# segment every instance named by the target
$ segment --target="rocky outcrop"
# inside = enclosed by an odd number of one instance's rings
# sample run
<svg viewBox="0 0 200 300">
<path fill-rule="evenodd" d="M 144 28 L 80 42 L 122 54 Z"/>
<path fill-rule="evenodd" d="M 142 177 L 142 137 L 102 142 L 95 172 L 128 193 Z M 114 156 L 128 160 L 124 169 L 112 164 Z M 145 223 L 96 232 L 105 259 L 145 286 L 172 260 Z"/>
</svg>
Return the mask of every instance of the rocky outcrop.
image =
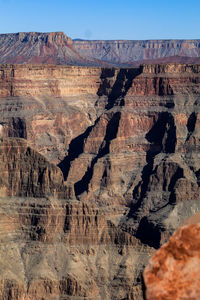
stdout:
<svg viewBox="0 0 200 300">
<path fill-rule="evenodd" d="M 143 245 L 133 237 L 117 228 L 117 224 L 113 223 L 113 214 L 105 213 L 105 208 L 101 209 L 94 205 L 50 197 L 38 198 L 0 198 L 1 215 L 0 230 L 1 249 L 0 268 L 0 291 L 1 299 L 21 300 L 36 299 L 55 299 L 59 298 L 70 299 L 82 297 L 86 299 L 116 299 L 131 298 L 142 299 L 141 280 L 140 272 L 152 252 L 151 248 Z"/>
<path fill-rule="evenodd" d="M 25 138 L 42 154 L 52 161 L 57 163 L 64 158 L 67 153 L 67 148 L 72 138 L 78 136 L 92 124 L 96 118 L 96 110 L 94 107 L 95 103 L 98 98 L 97 94 L 99 86 L 101 71 L 99 68 L 89 68 L 71 67 L 50 65 L 46 66 L 40 65 L 35 66 L 33 65 L 26 66 L 22 65 L 0 65 L 0 99 L 1 103 L 0 120 L 0 124 L 5 136 Z"/>
<path fill-rule="evenodd" d="M 192 299 L 197 300 L 200 296 L 200 278 L 199 274 L 200 258 L 200 223 L 196 224 L 188 225 L 181 228 L 170 238 L 169 242 L 159 249 L 150 260 L 144 272 L 144 279 L 146 286 L 146 300 L 167 300 Z"/>
<path fill-rule="evenodd" d="M 39 197 L 52 196 L 56 198 L 66 198 L 66 194 L 64 185 L 63 176 L 59 168 L 54 165 L 49 163 L 43 156 L 39 154 L 29 146 L 25 140 L 21 139 L 16 139 L 11 138 L 0 141 L 0 161 L 1 167 L 0 190 L 0 196 L 3 197 L 13 196 L 30 197 Z"/>
<path fill-rule="evenodd" d="M 96 68 L 43 65 L 0 65 L 1 76 L 0 83 L 0 101 L 1 105 L 0 118 L 0 160 L 3 172 L 0 174 L 1 200 L 0 206 L 2 214 L 0 226 L 2 244 L 0 266 L 1 299 L 7 299 L 9 294 L 10 299 L 49 299 L 81 297 L 91 299 L 142 299 L 142 284 L 141 273 L 150 255 L 167 240 L 177 227 L 200 208 L 199 149 L 199 127 L 200 69 L 199 65 L 160 64 L 162 65 L 142 65 L 136 68 Z M 13 248 L 9 248 L 12 242 Z"/>
<path fill-rule="evenodd" d="M 99 59 L 106 62 L 113 63 L 120 65 L 129 65 L 133 64 L 137 62 L 144 63 L 152 63 L 155 61 L 161 63 L 177 62 L 178 63 L 199 63 L 200 49 L 200 40 L 139 40 L 141 41 L 122 40 L 114 41 L 116 40 L 98 41 L 99 40 L 94 41 L 74 40 L 73 43 L 74 48 L 82 55 Z"/>
<path fill-rule="evenodd" d="M 19 64 L 30 63 L 37 64 L 41 63 L 46 64 L 79 65 L 84 66 L 110 66 L 131 67 L 144 63 L 194 63 L 200 63 L 200 40 L 148 40 L 142 41 L 132 40 L 109 40 L 105 41 L 101 40 L 73 40 L 61 32 L 42 33 L 34 32 L 22 33 L 4 34 L 0 34 L 0 63 L 14 63 Z"/>
<path fill-rule="evenodd" d="M 83 56 L 77 52 L 73 45 L 72 40 L 62 32 L 41 33 L 35 32 L 26 33 L 20 32 L 21 33 L 5 34 L 0 34 L 0 63 L 14 63 L 19 64 L 28 63 L 32 63 L 57 64 L 80 65 L 100 65 L 104 64 L 96 59 Z"/>
</svg>

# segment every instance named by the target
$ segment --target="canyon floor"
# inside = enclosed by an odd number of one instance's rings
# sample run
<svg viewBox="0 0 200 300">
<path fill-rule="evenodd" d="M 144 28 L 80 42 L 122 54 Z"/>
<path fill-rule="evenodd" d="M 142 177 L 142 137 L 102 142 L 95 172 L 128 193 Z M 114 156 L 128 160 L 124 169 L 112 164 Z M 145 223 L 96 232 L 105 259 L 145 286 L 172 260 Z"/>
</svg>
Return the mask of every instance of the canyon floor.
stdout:
<svg viewBox="0 0 200 300">
<path fill-rule="evenodd" d="M 144 287 L 142 273 L 151 255 L 166 242 L 175 230 L 200 209 L 200 156 L 199 152 L 200 140 L 199 120 L 200 94 L 200 66 L 192 64 L 150 64 L 132 68 L 95 67 L 29 64 L 15 65 L 10 64 L 0 65 L 0 163 L 1 167 L 0 180 L 0 271 L 0 299 L 5 300 L 20 300 L 97 299 L 101 300 L 144 299 Z"/>
</svg>

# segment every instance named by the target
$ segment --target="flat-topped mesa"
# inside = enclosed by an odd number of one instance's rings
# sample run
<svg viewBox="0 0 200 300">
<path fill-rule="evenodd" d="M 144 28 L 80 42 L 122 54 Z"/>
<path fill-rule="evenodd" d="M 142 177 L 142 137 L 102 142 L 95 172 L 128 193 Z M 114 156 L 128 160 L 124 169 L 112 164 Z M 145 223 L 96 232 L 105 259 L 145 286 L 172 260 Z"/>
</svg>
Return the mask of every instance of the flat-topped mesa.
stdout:
<svg viewBox="0 0 200 300">
<path fill-rule="evenodd" d="M 48 33 L 32 32 L 21 32 L 23 33 L 0 34 L 0 63 L 46 63 L 95 66 L 110 66 L 125 67 L 136 66 L 142 63 L 163 62 L 192 63 L 200 63 L 200 40 L 143 40 L 139 41 L 135 40 L 96 40 L 92 41 L 88 40 L 73 40 L 62 32 L 52 32 Z"/>
<path fill-rule="evenodd" d="M 156 62 L 179 62 L 184 63 L 188 62 L 192 63 L 199 62 L 200 52 L 200 40 L 93 40 L 95 41 L 74 40 L 73 43 L 74 48 L 82 55 L 90 56 L 94 58 L 102 59 L 103 61 L 112 62 L 118 64 L 132 64 L 138 62 L 142 63 L 146 61 L 151 62 L 155 61 Z"/>
<path fill-rule="evenodd" d="M 38 41 L 48 43 L 48 42 L 52 43 L 56 43 L 58 46 L 59 44 L 61 45 L 65 43 L 68 45 L 71 45 L 72 43 L 72 39 L 69 37 L 63 32 L 51 32 L 47 33 L 33 32 L 18 32 L 20 33 L 13 34 L 9 34 L 10 38 L 18 40 L 23 43 L 24 42 L 33 42 L 31 43 L 40 42 Z"/>
<path fill-rule="evenodd" d="M 53 63 L 57 64 L 80 65 L 98 65 L 93 58 L 87 58 L 79 54 L 73 47 L 71 38 L 66 35 L 62 32 L 38 33 L 40 32 L 19 32 L 21 33 L 0 34 L 0 63 L 14 63 L 18 64 L 31 63 L 36 64 L 40 63 L 45 64 Z"/>
<path fill-rule="evenodd" d="M 63 32 L 49 32 L 45 33 L 37 32 L 20 32 L 18 33 L 2 34 L 1 33 L 0 38 L 4 37 L 5 38 L 9 37 L 12 40 L 17 40 L 21 42 L 35 42 L 42 41 L 49 42 L 47 41 L 57 42 L 55 43 L 62 41 L 69 42 L 70 44 L 72 43 L 72 39 L 69 37 Z"/>
</svg>

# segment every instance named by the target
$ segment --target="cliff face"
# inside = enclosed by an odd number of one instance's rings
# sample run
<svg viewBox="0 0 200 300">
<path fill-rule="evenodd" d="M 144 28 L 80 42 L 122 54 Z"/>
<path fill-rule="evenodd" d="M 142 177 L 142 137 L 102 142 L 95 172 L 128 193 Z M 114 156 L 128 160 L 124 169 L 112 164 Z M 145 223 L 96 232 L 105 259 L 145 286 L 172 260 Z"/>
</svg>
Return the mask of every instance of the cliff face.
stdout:
<svg viewBox="0 0 200 300">
<path fill-rule="evenodd" d="M 15 63 L 19 64 L 26 63 L 32 63 L 37 64 L 41 63 L 50 64 L 56 64 L 90 66 L 122 66 L 126 67 L 136 65 L 143 62 L 150 63 L 155 62 L 159 63 L 163 62 L 192 63 L 200 63 L 200 40 L 157 40 L 135 41 L 124 40 L 104 41 L 73 40 L 67 36 L 62 32 L 43 33 L 33 32 L 25 33 L 3 34 L 0 35 L 0 63 Z"/>
<path fill-rule="evenodd" d="M 59 168 L 54 165 L 49 163 L 44 157 L 29 147 L 24 139 L 16 139 L 10 138 L 0 141 L 0 157 L 1 169 L 2 175 L 0 181 L 0 196 L 3 197 L 13 196 L 30 197 L 40 197 L 51 196 L 57 198 L 65 198 L 65 190 L 62 173 Z"/>
<path fill-rule="evenodd" d="M 1 208 L 1 252 L 0 269 L 1 299 L 12 299 L 49 299 L 81 297 L 91 299 L 142 299 L 141 274 L 150 254 L 164 243 L 177 227 L 186 219 L 200 208 L 199 153 L 199 134 L 200 66 L 194 65 L 164 64 L 166 65 L 143 65 L 137 68 L 98 68 L 34 65 L 1 65 L 0 70 L 0 100 L 1 104 L 0 119 L 0 160 L 2 172 L 0 176 Z"/>
<path fill-rule="evenodd" d="M 63 159 L 67 152 L 68 145 L 72 138 L 82 133 L 87 127 L 91 125 L 96 117 L 96 111 L 94 107 L 95 102 L 98 98 L 97 93 L 100 81 L 101 69 L 57 66 L 51 65 L 46 66 L 38 65 L 31 65 L 27 66 L 21 65 L 0 65 L 0 85 L 1 117 L 2 129 L 6 136 L 25 138 L 40 152 L 45 155 L 48 159 L 57 163 L 59 160 Z"/>
<path fill-rule="evenodd" d="M 25 33 L 3 34 L 0 35 L 0 63 L 19 63 L 17 64 L 26 63 L 42 63 L 49 64 L 56 63 L 54 64 L 85 65 L 95 65 L 99 64 L 98 60 L 92 58 L 88 58 L 79 54 L 73 46 L 72 40 L 62 32 L 43 33 L 31 32 L 29 33 Z"/>
<path fill-rule="evenodd" d="M 151 62 L 154 60 L 162 62 L 182 62 L 199 63 L 200 51 L 200 40 L 149 40 L 133 41 L 129 40 L 125 41 L 121 40 L 115 41 L 79 41 L 74 40 L 73 43 L 74 48 L 82 55 L 90 57 L 97 58 L 106 62 L 110 62 L 118 64 L 128 64 L 136 62 Z"/>
</svg>

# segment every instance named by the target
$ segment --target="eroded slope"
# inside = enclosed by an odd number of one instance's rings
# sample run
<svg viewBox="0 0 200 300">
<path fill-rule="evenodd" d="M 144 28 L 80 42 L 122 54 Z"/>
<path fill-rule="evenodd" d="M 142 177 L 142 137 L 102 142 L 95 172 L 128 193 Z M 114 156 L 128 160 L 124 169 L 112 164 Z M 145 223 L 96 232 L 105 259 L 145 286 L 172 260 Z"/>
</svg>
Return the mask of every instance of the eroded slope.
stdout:
<svg viewBox="0 0 200 300">
<path fill-rule="evenodd" d="M 0 118 L 1 150 L 0 157 L 2 169 L 1 179 L 2 239 L 1 249 L 2 255 L 1 266 L 4 271 L 0 274 L 2 299 L 29 299 L 103 299 L 142 299 L 141 272 L 150 254 L 163 243 L 181 223 L 200 208 L 199 195 L 199 133 L 200 69 L 199 65 L 187 65 L 168 64 L 164 65 L 144 65 L 137 68 L 123 69 L 32 65 L 1 65 L 0 94 L 1 107 Z M 11 256 L 18 257 L 14 262 Z"/>
</svg>

